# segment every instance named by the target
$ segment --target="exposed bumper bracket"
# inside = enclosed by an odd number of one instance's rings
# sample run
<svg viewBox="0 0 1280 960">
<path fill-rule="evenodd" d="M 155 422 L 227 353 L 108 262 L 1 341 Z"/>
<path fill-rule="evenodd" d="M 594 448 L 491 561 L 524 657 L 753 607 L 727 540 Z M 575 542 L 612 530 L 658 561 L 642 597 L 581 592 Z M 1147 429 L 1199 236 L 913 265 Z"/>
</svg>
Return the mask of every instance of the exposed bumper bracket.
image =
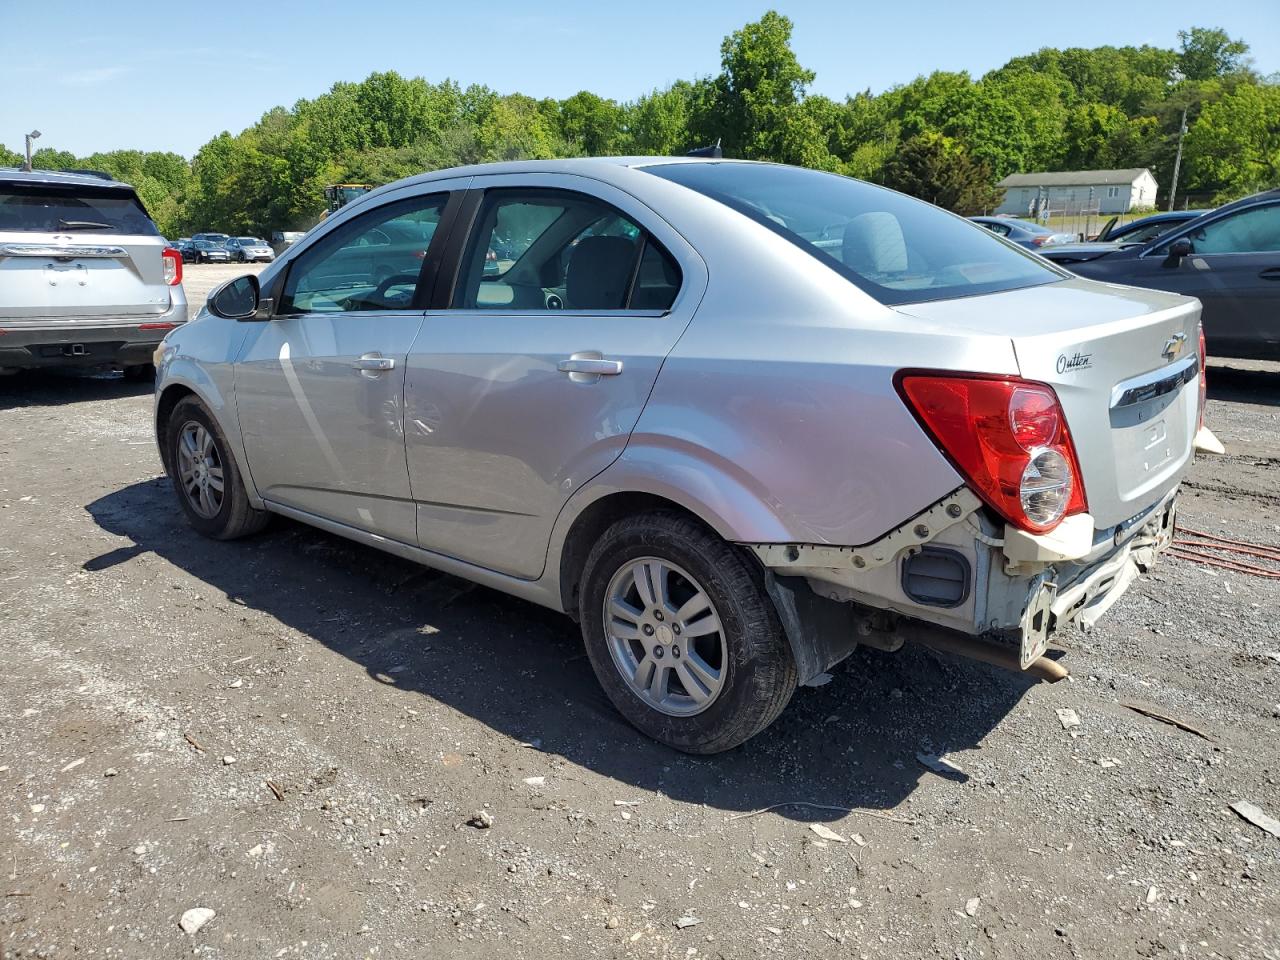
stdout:
<svg viewBox="0 0 1280 960">
<path fill-rule="evenodd" d="M 802 544 L 744 544 L 756 554 L 766 567 L 784 572 L 788 568 L 827 568 L 864 570 L 889 564 L 904 548 L 921 545 L 935 538 L 939 532 L 963 521 L 982 506 L 982 501 L 967 487 L 962 486 L 910 520 L 871 543 L 856 547 Z"/>
</svg>

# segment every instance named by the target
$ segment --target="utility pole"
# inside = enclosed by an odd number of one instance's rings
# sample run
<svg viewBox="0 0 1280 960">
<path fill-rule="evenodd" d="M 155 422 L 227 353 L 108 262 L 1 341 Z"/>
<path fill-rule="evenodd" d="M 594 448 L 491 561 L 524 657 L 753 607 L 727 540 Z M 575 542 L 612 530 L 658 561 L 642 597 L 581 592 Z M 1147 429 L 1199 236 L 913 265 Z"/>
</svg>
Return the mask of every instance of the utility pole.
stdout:
<svg viewBox="0 0 1280 960">
<path fill-rule="evenodd" d="M 1183 146 L 1183 139 L 1187 129 L 1186 120 L 1188 107 L 1184 106 L 1181 119 L 1178 142 L 1173 173 L 1173 177 L 1167 209 L 1173 212 L 1178 182 Z"/>
<path fill-rule="evenodd" d="M 25 170 L 29 172 L 33 169 L 32 156 L 32 146 L 33 140 L 37 139 L 41 136 L 41 132 L 37 129 L 26 135 L 25 134 L 26 157 Z"/>
</svg>

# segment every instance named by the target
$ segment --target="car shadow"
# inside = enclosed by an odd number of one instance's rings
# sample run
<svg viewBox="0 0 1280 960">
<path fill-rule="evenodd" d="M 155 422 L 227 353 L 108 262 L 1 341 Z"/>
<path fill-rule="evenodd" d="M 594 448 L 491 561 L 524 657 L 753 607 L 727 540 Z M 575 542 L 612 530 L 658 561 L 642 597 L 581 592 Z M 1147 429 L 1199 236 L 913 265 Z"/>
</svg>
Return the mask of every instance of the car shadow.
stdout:
<svg viewBox="0 0 1280 960">
<path fill-rule="evenodd" d="M 926 776 L 965 781 L 965 751 L 980 749 L 983 739 L 1014 708 L 1032 683 L 1025 677 L 914 646 L 892 655 L 861 647 L 822 687 L 800 689 L 778 722 L 737 750 L 711 757 L 687 757 L 643 737 L 618 716 L 595 680 L 575 624 L 563 615 L 279 517 L 262 535 L 231 543 L 202 539 L 188 527 L 166 478 L 132 484 L 86 506 L 100 527 L 133 542 L 85 562 L 86 571 L 100 571 L 151 551 L 226 595 L 230 601 L 262 611 L 362 666 L 377 681 L 442 702 L 520 743 L 529 743 L 624 784 L 736 813 L 797 801 L 836 807 L 890 809 L 904 801 Z M 777 812 L 799 820 L 831 819 L 830 811 L 790 805 Z M 916 756 L 946 753 L 960 770 L 932 772 Z"/>
<path fill-rule="evenodd" d="M 100 400 L 117 399 L 152 394 L 155 388 L 153 380 L 128 380 L 119 371 L 56 369 L 22 371 L 0 377 L 0 411 L 25 406 L 54 406 Z"/>
<path fill-rule="evenodd" d="M 1210 400 L 1247 404 L 1280 406 L 1280 365 L 1268 364 L 1269 370 L 1233 365 L 1231 361 L 1215 361 L 1211 357 L 1207 371 L 1208 395 Z"/>
</svg>

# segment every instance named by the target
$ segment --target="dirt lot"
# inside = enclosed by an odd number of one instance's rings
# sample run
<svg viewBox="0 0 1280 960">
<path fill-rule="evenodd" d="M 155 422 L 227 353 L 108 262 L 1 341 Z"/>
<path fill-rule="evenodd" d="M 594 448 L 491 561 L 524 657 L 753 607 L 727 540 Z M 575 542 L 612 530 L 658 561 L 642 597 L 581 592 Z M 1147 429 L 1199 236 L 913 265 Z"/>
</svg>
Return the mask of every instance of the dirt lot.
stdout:
<svg viewBox="0 0 1280 960">
<path fill-rule="evenodd" d="M 743 748 L 718 758 L 690 759 L 645 741 L 617 718 L 595 683 L 572 623 L 551 613 L 286 521 L 236 544 L 202 541 L 186 528 L 153 446 L 148 391 L 115 376 L 39 375 L 0 380 L 0 874 L 0 939 L 4 957 L 234 958 L 475 957 L 938 957 L 943 958 L 1280 957 L 1280 842 L 1231 812 L 1228 804 L 1249 799 L 1280 818 L 1280 583 L 1168 559 L 1094 633 L 1069 637 L 1072 680 L 1050 686 L 923 650 L 857 652 L 825 687 L 800 690 L 780 722 Z M 1182 508 L 1186 525 L 1272 545 L 1280 541 L 1280 364 L 1213 367 L 1210 417 L 1230 455 L 1196 463 Z M 1139 702 L 1203 731 L 1209 740 L 1126 709 Z M 200 906 L 217 912 L 194 936 L 178 927 L 183 913 Z M 917 754 L 946 753 L 958 771 L 941 776 L 918 763 Z M 854 811 L 788 806 L 753 817 L 741 815 L 793 800 Z M 1081 726 L 1065 731 L 1056 709 L 1076 710 Z M 488 830 L 466 825 L 482 809 L 493 818 Z M 820 838 L 818 822 L 851 843 Z"/>
</svg>

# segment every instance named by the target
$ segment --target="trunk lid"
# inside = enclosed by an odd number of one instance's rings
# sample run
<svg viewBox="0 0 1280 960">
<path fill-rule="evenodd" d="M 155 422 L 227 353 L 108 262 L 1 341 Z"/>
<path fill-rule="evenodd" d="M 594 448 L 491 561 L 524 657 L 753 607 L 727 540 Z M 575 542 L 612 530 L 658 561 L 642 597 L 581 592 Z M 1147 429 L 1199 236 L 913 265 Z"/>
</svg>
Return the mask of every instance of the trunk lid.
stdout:
<svg viewBox="0 0 1280 960">
<path fill-rule="evenodd" d="M 33 321 L 53 319 L 65 321 L 99 321 L 105 318 L 135 318 L 163 314 L 170 306 L 169 290 L 164 280 L 162 259 L 163 243 L 159 238 L 107 235 L 90 237 L 72 234 L 37 242 L 30 234 L 0 233 L 0 288 L 6 292 L 0 300 L 0 321 Z"/>
<path fill-rule="evenodd" d="M 166 312 L 171 302 L 161 257 L 166 244 L 131 188 L 108 180 L 102 184 L 64 181 L 0 183 L 0 291 L 0 320 L 11 326 L 54 319 L 68 322 L 147 317 Z"/>
<path fill-rule="evenodd" d="M 1078 454 L 1089 510 L 1099 529 L 1125 522 L 1156 502 L 1179 482 L 1193 454 L 1199 412 L 1198 301 L 1178 295 L 1071 278 L 1062 282 L 985 296 L 902 306 L 900 312 L 977 333 L 1009 336 L 1023 377 L 1052 385 L 1060 400 Z"/>
</svg>

